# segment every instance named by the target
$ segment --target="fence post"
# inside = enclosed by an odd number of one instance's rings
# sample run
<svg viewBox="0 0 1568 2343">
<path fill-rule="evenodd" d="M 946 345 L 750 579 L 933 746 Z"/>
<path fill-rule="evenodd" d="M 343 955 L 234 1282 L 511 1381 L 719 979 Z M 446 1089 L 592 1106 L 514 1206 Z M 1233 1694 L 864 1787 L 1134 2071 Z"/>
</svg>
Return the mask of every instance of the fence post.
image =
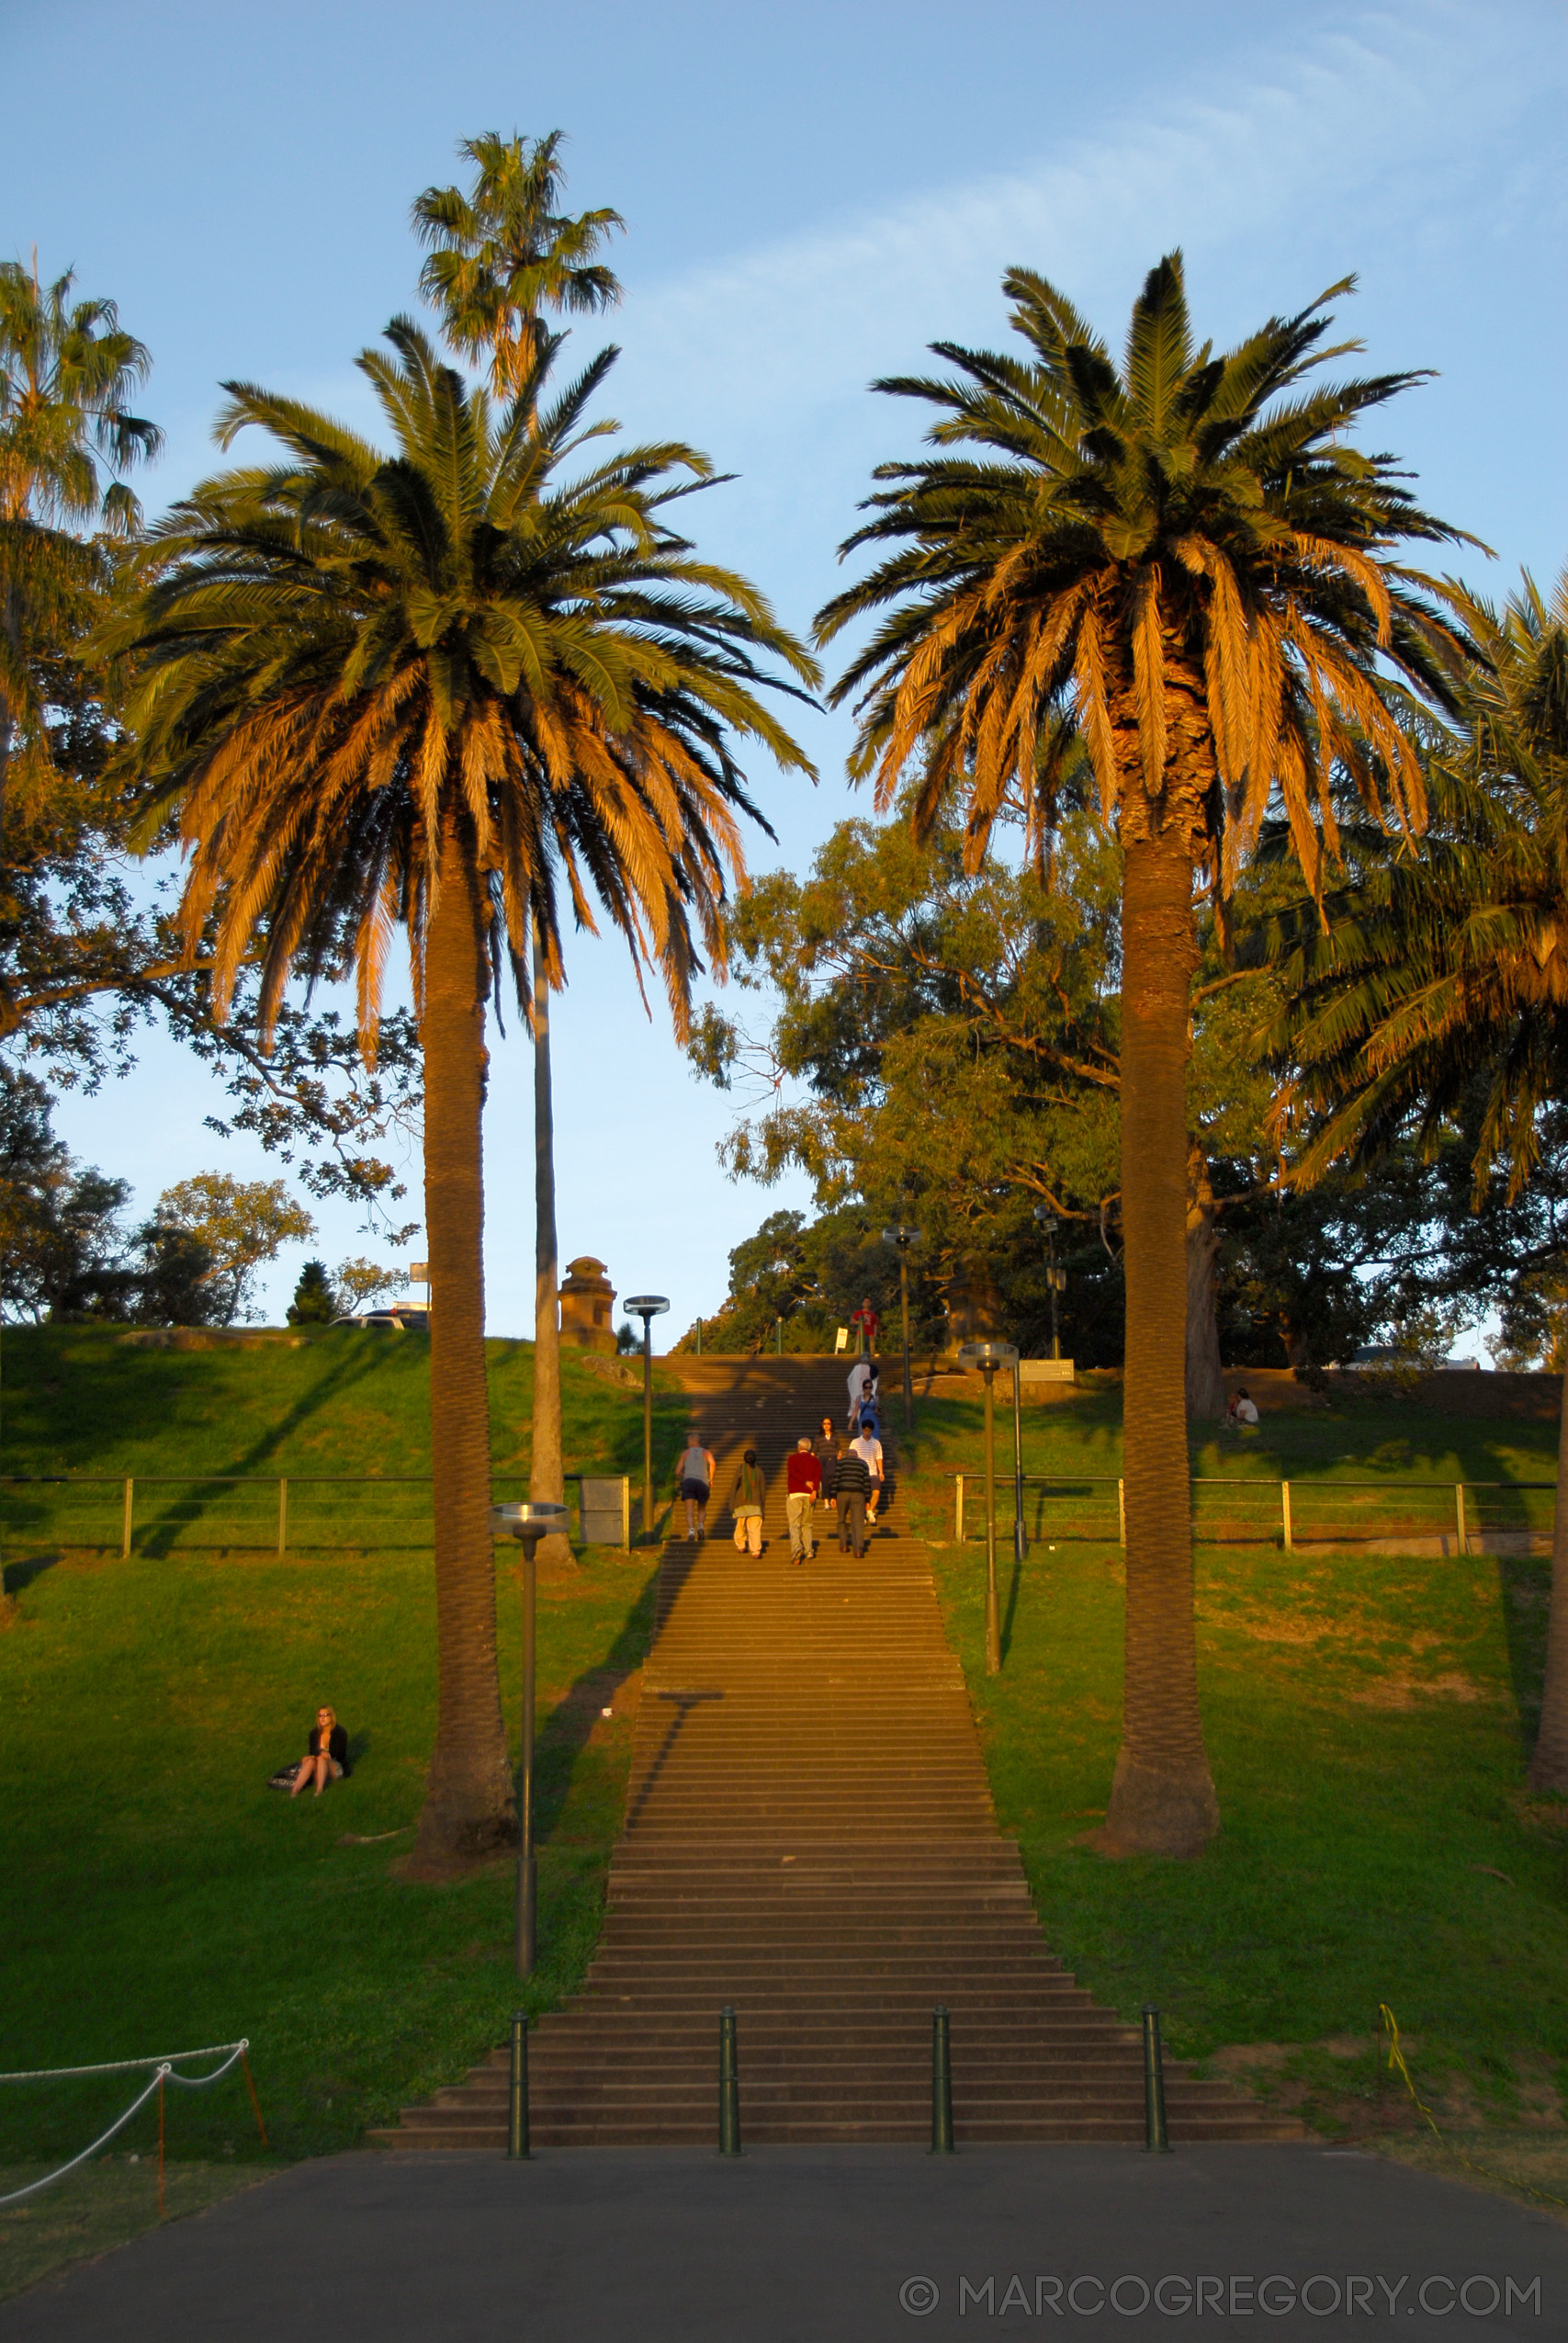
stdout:
<svg viewBox="0 0 1568 2343">
<path fill-rule="evenodd" d="M 950 2012 L 945 2005 L 938 2005 L 933 2009 L 931 2154 L 954 2154 L 953 2118 L 950 2026 Z"/>
<path fill-rule="evenodd" d="M 739 2080 L 735 2009 L 727 2004 L 720 2010 L 720 2052 L 718 2152 L 721 2156 L 738 2156 L 741 2154 Z"/>
<path fill-rule="evenodd" d="M 1124 1478 L 1118 1478 L 1119 1544 L 1123 1549 L 1126 1545 L 1126 1524 Z"/>
<path fill-rule="evenodd" d="M 964 1476 L 961 1473 L 954 1475 L 955 1484 L 955 1517 L 954 1533 L 955 1542 L 962 1544 L 964 1533 Z"/>
<path fill-rule="evenodd" d="M 287 1477 L 280 1477 L 278 1484 L 277 1553 L 278 1559 L 284 1558 L 286 1554 L 288 1525 L 288 1484 Z"/>
<path fill-rule="evenodd" d="M 127 1476 L 124 1482 L 122 1543 L 121 1558 L 129 1560 L 131 1551 L 133 1515 L 133 1502 L 134 1482 L 133 1477 Z"/>
<path fill-rule="evenodd" d="M 1465 1486 L 1462 1481 L 1455 1484 L 1457 1536 L 1457 1552 L 1461 1556 L 1468 1554 L 1468 1546 L 1465 1512 Z"/>
<path fill-rule="evenodd" d="M 1283 1547 L 1286 1552 L 1293 1551 L 1291 1485 L 1288 1480 L 1282 1480 L 1280 1484 Z"/>
<path fill-rule="evenodd" d="M 1163 2056 L 1160 2032 L 1160 2012 L 1152 2005 L 1143 2005 L 1142 2019 L 1145 2100 L 1145 2150 L 1156 2153 L 1169 2152 L 1164 2094 Z"/>
<path fill-rule="evenodd" d="M 531 2159 L 528 2084 L 527 2014 L 522 2011 L 513 2011 L 511 2022 L 508 2102 L 508 2159 Z"/>
</svg>

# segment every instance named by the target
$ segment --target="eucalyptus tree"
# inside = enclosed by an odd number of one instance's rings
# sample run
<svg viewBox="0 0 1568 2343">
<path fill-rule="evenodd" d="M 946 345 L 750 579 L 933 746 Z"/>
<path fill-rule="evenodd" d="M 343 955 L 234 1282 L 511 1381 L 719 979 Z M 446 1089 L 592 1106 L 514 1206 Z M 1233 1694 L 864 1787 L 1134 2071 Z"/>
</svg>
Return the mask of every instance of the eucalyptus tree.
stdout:
<svg viewBox="0 0 1568 2343">
<path fill-rule="evenodd" d="M 558 158 L 561 132 L 534 141 L 491 133 L 460 143 L 458 152 L 476 166 L 472 189 L 428 187 L 412 207 L 415 232 L 430 248 L 420 288 L 441 310 L 446 340 L 469 361 L 488 360 L 492 390 L 498 397 L 513 398 L 530 385 L 553 342 L 541 311 L 602 311 L 620 298 L 619 281 L 595 255 L 621 220 L 608 209 L 570 217 L 558 210 L 563 175 Z M 536 1290 L 530 1492 L 535 1500 L 560 1503 L 565 1499 L 549 1004 L 552 974 L 536 917 L 531 931 L 535 1122 Z M 552 1536 L 539 1549 L 546 1559 L 570 1558 L 568 1540 Z"/>
<path fill-rule="evenodd" d="M 4 819 L 6 780 L 19 726 L 35 723 L 39 712 L 34 662 L 49 632 L 75 631 L 83 600 L 99 576 L 101 564 L 79 530 L 129 538 L 141 525 L 138 501 L 119 474 L 156 453 L 163 438 L 155 424 L 130 412 L 129 402 L 151 366 L 147 350 L 119 326 L 116 306 L 110 300 L 73 300 L 73 271 L 40 286 L 35 257 L 31 271 L 17 262 L 0 263 L 0 823 Z"/>
<path fill-rule="evenodd" d="M 276 442 L 273 459 L 209 479 L 153 532 L 141 593 L 116 641 L 139 669 L 130 712 L 135 767 L 191 857 L 181 912 L 191 952 L 208 936 L 218 1014 L 248 956 L 259 960 L 263 1022 L 276 1014 L 288 977 L 355 977 L 361 1039 L 373 1052 L 384 973 L 400 926 L 408 939 L 423 1057 L 425 1208 L 433 1286 L 431 1398 L 439 1717 L 414 1857 L 426 1869 L 490 1849 L 512 1832 L 512 1790 L 497 1679 L 483 1305 L 481 1133 L 487 1005 L 507 968 L 522 997 L 531 918 L 555 956 L 560 885 L 584 924 L 599 911 L 662 977 L 679 1024 L 701 952 L 722 952 L 725 889 L 740 865 L 739 814 L 753 811 L 732 742 L 750 738 L 785 767 L 809 768 L 759 695 L 766 655 L 807 685 L 815 667 L 745 580 L 699 560 L 668 517 L 671 503 L 712 476 L 706 458 L 677 442 L 614 448 L 572 476 L 563 470 L 594 430 L 583 415 L 614 356 L 606 352 L 547 405 L 548 350 L 499 412 L 401 319 L 360 360 L 393 441 L 387 453 L 325 414 L 247 384 L 230 384 L 220 443 L 254 424 Z"/>
<path fill-rule="evenodd" d="M 1428 755 L 1431 821 L 1420 858 L 1395 852 L 1375 832 L 1357 840 L 1351 882 L 1332 900 L 1326 924 L 1304 906 L 1272 939 L 1289 997 L 1272 1038 L 1289 1071 L 1280 1120 L 1295 1142 L 1295 1180 L 1308 1187 L 1337 1162 L 1373 1164 L 1401 1143 L 1434 1157 L 1455 1129 L 1472 1126 L 1474 1204 L 1501 1172 L 1511 1202 L 1539 1174 L 1544 1137 L 1568 1105 L 1568 571 L 1549 596 L 1529 576 L 1500 609 L 1483 598 L 1456 592 L 1455 606 L 1479 654 L 1466 670 L 1457 734 L 1433 733 Z M 1551 1600 L 1542 1714 L 1529 1775 L 1534 1788 L 1568 1794 L 1568 1501 L 1558 1507 L 1554 1531 Z M 1568 1490 L 1568 1375 L 1563 1377 L 1559 1487 Z"/>
<path fill-rule="evenodd" d="M 1220 354 L 1193 337 L 1179 254 L 1152 269 L 1134 305 L 1122 363 L 1055 287 L 1021 267 L 1003 278 L 1023 351 L 1007 355 L 936 344 L 948 375 L 889 379 L 875 387 L 935 409 L 929 458 L 879 467 L 867 518 L 842 550 L 874 549 L 878 564 L 818 614 L 821 642 L 868 618 L 877 622 L 834 688 L 861 719 L 852 768 L 888 804 L 916 749 L 926 752 L 914 817 L 924 825 L 957 798 L 976 863 L 1004 808 L 1020 809 L 1032 841 L 1049 822 L 1049 794 L 1037 784 L 1045 730 L 1070 707 L 1122 849 L 1122 1178 L 1126 1285 L 1125 1456 L 1127 1573 L 1124 1723 L 1103 1840 L 1116 1850 L 1196 1851 L 1219 1824 L 1197 1696 L 1184 1387 L 1188 1066 L 1196 885 L 1205 884 L 1221 910 L 1271 798 L 1280 799 L 1300 857 L 1314 880 L 1335 844 L 1334 775 L 1348 769 L 1396 824 L 1420 823 L 1421 766 L 1391 704 L 1389 678 L 1443 701 L 1457 637 L 1437 596 L 1395 558 L 1402 541 L 1457 536 L 1414 501 L 1392 459 L 1351 444 L 1359 422 L 1416 379 L 1410 373 L 1311 382 L 1328 358 L 1326 305 L 1350 280 Z"/>
</svg>

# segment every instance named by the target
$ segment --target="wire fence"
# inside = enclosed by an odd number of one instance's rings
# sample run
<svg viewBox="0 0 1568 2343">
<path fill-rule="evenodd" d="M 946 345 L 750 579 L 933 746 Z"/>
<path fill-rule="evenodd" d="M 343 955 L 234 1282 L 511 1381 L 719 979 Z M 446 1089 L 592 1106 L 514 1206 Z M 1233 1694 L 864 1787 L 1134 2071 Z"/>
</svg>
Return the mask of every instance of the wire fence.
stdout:
<svg viewBox="0 0 1568 2343">
<path fill-rule="evenodd" d="M 421 1551 L 432 1546 L 431 1477 L 427 1475 L 97 1475 L 0 1476 L 0 1546 L 14 1553 L 29 1545 L 158 1556 L 218 1551 L 288 1554 Z M 565 1475 L 571 1500 L 571 1534 L 581 1543 L 626 1544 L 625 1476 Z M 492 1498 L 497 1503 L 527 1496 L 525 1473 L 492 1475 Z"/>
<path fill-rule="evenodd" d="M 1291 1480 L 1204 1476 L 1190 1482 L 1193 1537 L 1202 1544 L 1275 1544 L 1289 1551 L 1305 1545 L 1393 1547 L 1419 1552 L 1529 1552 L 1550 1548 L 1555 1516 L 1556 1482 L 1404 1481 L 1325 1477 Z M 1027 1542 L 1125 1542 L 1125 1483 L 1118 1477 L 1024 1475 L 1023 1520 Z M 987 1534 L 984 1475 L 953 1473 L 953 1535 L 958 1542 Z M 1014 1477 L 997 1473 L 996 1500 L 998 1534 L 1011 1539 L 1016 1515 Z"/>
</svg>

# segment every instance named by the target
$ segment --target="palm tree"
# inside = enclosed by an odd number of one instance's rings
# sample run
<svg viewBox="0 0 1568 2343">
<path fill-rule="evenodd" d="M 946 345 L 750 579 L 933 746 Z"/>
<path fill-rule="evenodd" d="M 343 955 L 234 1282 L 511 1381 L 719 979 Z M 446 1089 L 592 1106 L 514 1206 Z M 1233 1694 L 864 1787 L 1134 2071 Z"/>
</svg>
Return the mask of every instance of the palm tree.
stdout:
<svg viewBox="0 0 1568 2343">
<path fill-rule="evenodd" d="M 1503 607 L 1455 590 L 1455 607 L 1480 655 L 1466 673 L 1459 735 L 1435 734 L 1429 753 L 1430 829 L 1420 859 L 1392 853 L 1377 835 L 1357 840 L 1354 881 L 1327 904 L 1328 925 L 1300 912 L 1270 939 L 1288 995 L 1272 1043 L 1292 1072 L 1281 1096 L 1280 1127 L 1301 1134 L 1292 1178 L 1308 1186 L 1337 1160 L 1372 1163 L 1390 1143 L 1409 1134 L 1429 1149 L 1481 1094 L 1473 1167 L 1477 1202 L 1499 1170 L 1515 1196 L 1535 1169 L 1541 1109 L 1568 1103 L 1568 571 L 1549 599 L 1528 575 Z M 1568 1794 L 1568 1500 L 1556 1509 L 1548 1651 L 1540 1725 L 1529 1771 L 1533 1789 Z M 1558 1486 L 1568 1492 L 1568 1376 L 1564 1376 Z"/>
<path fill-rule="evenodd" d="M 1004 277 L 1022 357 L 933 345 L 953 370 L 946 379 L 898 378 L 875 387 L 935 406 L 934 457 L 880 468 L 866 522 L 842 549 L 888 549 L 870 575 L 827 605 L 817 623 L 820 641 L 874 613 L 881 621 L 836 686 L 835 700 L 856 699 L 861 727 L 852 769 L 887 803 L 918 745 L 926 751 L 915 820 L 927 825 L 954 792 L 966 800 L 968 852 L 977 866 L 998 815 L 1017 810 L 1032 851 L 1045 811 L 1032 785 L 1043 730 L 1070 707 L 1123 850 L 1122 1164 L 1127 1306 L 1125 1426 L 1127 1583 L 1124 1726 L 1103 1841 L 1116 1850 L 1194 1851 L 1218 1825 L 1197 1699 L 1184 1389 L 1186 1100 L 1196 880 L 1221 906 L 1276 791 L 1310 875 L 1336 841 L 1331 780 L 1345 766 L 1404 824 L 1421 819 L 1420 765 L 1384 696 L 1390 673 L 1439 699 L 1455 638 L 1432 594 L 1392 558 L 1401 538 L 1456 536 L 1413 503 L 1389 458 L 1351 448 L 1351 428 L 1416 378 L 1404 374 L 1308 385 L 1326 359 L 1327 294 L 1219 356 L 1192 339 L 1179 254 L 1153 268 L 1134 306 L 1122 367 L 1059 290 L 1023 268 Z"/>
<path fill-rule="evenodd" d="M 14 262 L 0 263 L 0 822 L 17 730 L 38 716 L 30 662 L 47 629 L 79 626 L 83 603 L 101 571 L 93 549 L 73 532 L 86 525 L 114 536 L 131 536 L 140 526 L 140 506 L 118 472 L 156 454 L 163 436 L 152 424 L 130 413 L 127 402 L 151 366 L 145 347 L 119 327 L 115 304 L 106 300 L 72 301 L 73 272 L 40 287 L 35 257 L 31 271 Z"/>
<path fill-rule="evenodd" d="M 700 950 L 720 954 L 725 887 L 741 865 L 738 814 L 752 810 L 729 739 L 750 736 L 786 767 L 810 768 L 756 695 L 764 651 L 808 684 L 815 668 L 744 580 L 699 561 L 666 517 L 671 502 L 711 476 L 707 460 L 676 442 L 615 450 L 573 479 L 560 469 L 593 429 L 581 417 L 615 355 L 606 351 L 547 408 L 540 402 L 547 356 L 499 413 L 400 319 L 388 330 L 391 351 L 360 356 L 395 442 L 386 455 L 328 416 L 248 385 L 230 384 L 221 443 L 253 424 L 279 442 L 278 460 L 209 480 L 155 531 L 141 596 L 116 640 L 141 669 L 130 711 L 136 765 L 192 856 L 181 912 L 190 944 L 211 933 L 215 1010 L 221 1015 L 242 960 L 257 956 L 263 1020 L 276 1013 L 288 976 L 356 975 L 361 1037 L 373 1049 L 384 967 L 399 923 L 408 934 L 424 1063 L 426 1218 L 433 1287 L 431 1395 L 439 1716 L 414 1861 L 426 1868 L 491 1848 L 512 1829 L 512 1791 L 498 1690 L 483 1325 L 481 1126 L 487 1003 L 506 956 L 523 997 L 530 921 L 537 916 L 547 965 L 558 966 L 558 880 L 587 926 L 596 906 L 662 977 L 679 1023 Z"/>
<path fill-rule="evenodd" d="M 420 279 L 423 291 L 442 309 L 446 340 L 472 361 L 489 356 L 491 388 L 498 397 L 514 397 L 555 344 L 540 316 L 541 307 L 600 312 L 620 298 L 619 281 L 594 256 L 620 219 L 608 209 L 567 218 L 558 210 L 563 177 L 557 157 L 561 132 L 535 142 L 489 133 L 458 148 L 477 166 L 473 190 L 428 188 L 412 207 L 416 232 L 432 250 Z M 532 937 L 533 979 L 531 1009 L 535 1084 L 536 1305 L 529 1494 L 535 1500 L 561 1503 L 566 1492 L 561 1409 L 558 1274 L 547 972 L 536 922 Z M 541 1559 L 570 1561 L 570 1541 L 554 1536 L 542 1542 Z"/>
</svg>

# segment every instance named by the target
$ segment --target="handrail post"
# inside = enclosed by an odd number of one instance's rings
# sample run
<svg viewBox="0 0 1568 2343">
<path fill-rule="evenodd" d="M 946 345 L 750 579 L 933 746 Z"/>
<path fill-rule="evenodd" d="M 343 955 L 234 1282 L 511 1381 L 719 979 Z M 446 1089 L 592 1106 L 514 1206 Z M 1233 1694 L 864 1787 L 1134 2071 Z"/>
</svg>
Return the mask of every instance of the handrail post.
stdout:
<svg viewBox="0 0 1568 2343">
<path fill-rule="evenodd" d="M 720 2048 L 718 2153 L 728 2157 L 741 2155 L 736 2020 L 735 2007 L 725 2004 L 720 2010 Z"/>
<path fill-rule="evenodd" d="M 932 2017 L 932 2070 L 931 2154 L 954 2154 L 953 2115 L 950 2027 L 950 2012 L 945 2005 L 936 2005 Z"/>
<path fill-rule="evenodd" d="M 1158 2008 L 1152 2005 L 1143 2005 L 1142 2019 L 1145 2097 L 1145 2150 L 1158 2153 L 1169 2152 L 1163 2084 L 1163 2060 Z"/>
<path fill-rule="evenodd" d="M 134 1481 L 133 1477 L 126 1476 L 124 1482 L 121 1559 L 129 1559 L 131 1553 L 133 1520 Z"/>
<path fill-rule="evenodd" d="M 511 2023 L 509 2089 L 509 2159 L 529 2159 L 531 2156 L 528 2091 L 527 2013 L 518 2010 L 513 2013 Z"/>
<path fill-rule="evenodd" d="M 1119 1545 L 1125 1549 L 1126 1544 L 1125 1478 L 1119 1477 L 1117 1482 L 1118 1491 L 1119 1528 Z"/>
<path fill-rule="evenodd" d="M 1291 1486 L 1290 1480 L 1282 1480 L 1280 1485 L 1283 1549 L 1288 1553 L 1293 1551 L 1293 1538 Z"/>
<path fill-rule="evenodd" d="M 288 1527 L 288 1482 L 287 1477 L 280 1477 L 278 1483 L 277 1556 L 281 1561 L 286 1556 Z"/>
<path fill-rule="evenodd" d="M 954 1532 L 955 1543 L 962 1544 L 964 1533 L 964 1476 L 962 1472 L 955 1474 L 955 1514 Z"/>
<path fill-rule="evenodd" d="M 1457 1548 L 1459 1555 L 1465 1556 L 1468 1552 L 1468 1544 L 1465 1513 L 1465 1484 L 1461 1481 L 1455 1484 L 1457 1534 Z"/>
</svg>

